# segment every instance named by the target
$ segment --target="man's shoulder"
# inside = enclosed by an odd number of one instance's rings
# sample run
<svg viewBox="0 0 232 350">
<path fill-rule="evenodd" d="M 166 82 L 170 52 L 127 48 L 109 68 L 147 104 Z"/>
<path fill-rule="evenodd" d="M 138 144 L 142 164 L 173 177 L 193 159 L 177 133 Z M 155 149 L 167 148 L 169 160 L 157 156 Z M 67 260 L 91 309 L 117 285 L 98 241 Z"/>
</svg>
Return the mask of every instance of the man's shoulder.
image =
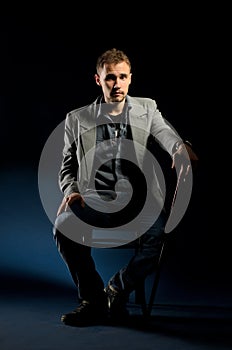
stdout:
<svg viewBox="0 0 232 350">
<path fill-rule="evenodd" d="M 154 99 L 147 97 L 142 97 L 128 96 L 128 103 L 129 103 L 134 106 L 138 105 L 139 106 L 147 108 L 152 108 L 152 109 L 157 107 L 156 101 Z"/>
</svg>

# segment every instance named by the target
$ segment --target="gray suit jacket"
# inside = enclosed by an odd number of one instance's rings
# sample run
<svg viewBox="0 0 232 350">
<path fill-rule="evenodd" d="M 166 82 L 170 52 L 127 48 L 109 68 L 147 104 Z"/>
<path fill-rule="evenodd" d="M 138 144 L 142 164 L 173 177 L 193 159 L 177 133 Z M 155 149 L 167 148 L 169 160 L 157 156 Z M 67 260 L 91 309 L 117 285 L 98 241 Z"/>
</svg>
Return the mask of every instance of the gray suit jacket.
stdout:
<svg viewBox="0 0 232 350">
<path fill-rule="evenodd" d="M 59 183 L 61 191 L 67 196 L 74 192 L 84 193 L 88 189 L 93 163 L 94 152 L 96 144 L 96 118 L 99 108 L 98 97 L 92 104 L 73 110 L 67 114 L 65 122 L 64 139 L 63 158 L 59 175 Z M 138 166 L 144 171 L 151 167 L 151 162 L 146 163 L 145 156 L 145 150 L 149 140 L 153 139 L 172 156 L 175 143 L 182 140 L 176 132 L 162 116 L 157 107 L 156 103 L 153 99 L 127 96 L 127 101 L 131 107 L 128 113 L 128 122 L 131 126 L 132 134 Z M 163 195 L 156 171 L 156 168 L 153 164 L 153 171 L 152 180 L 150 184 L 151 194 L 161 206 L 163 204 Z"/>
</svg>

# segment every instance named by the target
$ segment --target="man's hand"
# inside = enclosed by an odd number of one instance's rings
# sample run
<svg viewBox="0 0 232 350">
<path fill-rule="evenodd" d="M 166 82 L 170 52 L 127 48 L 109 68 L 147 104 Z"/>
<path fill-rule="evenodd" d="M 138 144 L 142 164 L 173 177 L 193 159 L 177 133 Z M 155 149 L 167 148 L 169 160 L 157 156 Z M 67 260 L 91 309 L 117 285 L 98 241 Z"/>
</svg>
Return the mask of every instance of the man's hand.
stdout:
<svg viewBox="0 0 232 350">
<path fill-rule="evenodd" d="M 59 207 L 57 212 L 57 216 L 62 213 L 62 212 L 67 210 L 68 206 L 70 206 L 73 202 L 77 200 L 80 201 L 81 206 L 84 207 L 85 205 L 83 197 L 79 194 L 81 193 L 73 193 L 68 196 L 63 198 L 63 199 Z"/>
<path fill-rule="evenodd" d="M 177 167 L 183 167 L 183 171 L 185 172 L 184 176 L 187 176 L 189 172 L 191 166 L 192 164 L 193 169 L 195 169 L 197 165 L 198 161 L 198 158 L 194 151 L 193 151 L 191 146 L 186 143 L 181 143 L 178 148 L 174 153 L 172 157 L 172 168 Z"/>
</svg>

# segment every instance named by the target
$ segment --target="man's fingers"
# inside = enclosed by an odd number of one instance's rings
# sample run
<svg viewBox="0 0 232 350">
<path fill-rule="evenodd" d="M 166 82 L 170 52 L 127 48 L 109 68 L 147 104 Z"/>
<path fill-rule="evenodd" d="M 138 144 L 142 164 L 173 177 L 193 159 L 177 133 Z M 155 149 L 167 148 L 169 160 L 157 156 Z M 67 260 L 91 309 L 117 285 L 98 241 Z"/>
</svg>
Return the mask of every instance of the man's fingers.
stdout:
<svg viewBox="0 0 232 350">
<path fill-rule="evenodd" d="M 64 207 L 64 204 L 62 203 L 58 209 L 57 214 L 57 216 L 61 214 L 60 213 L 63 211 Z"/>
<path fill-rule="evenodd" d="M 74 201 L 79 200 L 82 207 L 86 206 L 85 205 L 84 198 L 83 200 L 82 196 L 78 195 L 79 196 L 71 196 L 64 198 L 57 212 L 57 216 L 63 212 L 63 211 L 67 211 L 68 210 L 68 206 L 70 206 Z"/>
<path fill-rule="evenodd" d="M 186 169 L 185 176 L 187 176 L 190 170 L 190 165 L 187 165 Z"/>
</svg>

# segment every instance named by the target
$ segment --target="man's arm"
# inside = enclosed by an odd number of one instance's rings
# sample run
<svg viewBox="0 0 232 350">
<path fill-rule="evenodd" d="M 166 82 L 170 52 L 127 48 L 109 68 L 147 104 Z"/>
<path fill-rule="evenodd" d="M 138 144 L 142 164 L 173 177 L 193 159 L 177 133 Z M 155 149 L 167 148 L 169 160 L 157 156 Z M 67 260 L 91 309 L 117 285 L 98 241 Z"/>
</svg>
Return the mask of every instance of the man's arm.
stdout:
<svg viewBox="0 0 232 350">
<path fill-rule="evenodd" d="M 194 151 L 193 151 L 191 143 L 182 139 L 178 134 L 175 129 L 171 126 L 169 122 L 165 120 L 160 112 L 157 107 L 156 102 L 152 99 L 153 103 L 152 116 L 152 121 L 151 132 L 153 136 L 160 145 L 163 148 L 169 153 L 172 158 L 172 168 L 177 167 L 181 165 L 184 167 L 185 175 L 187 175 L 189 171 L 191 164 L 195 168 L 198 162 L 198 158 Z"/>
<path fill-rule="evenodd" d="M 62 212 L 67 210 L 67 207 L 75 200 L 81 200 L 81 205 L 83 205 L 82 198 L 79 192 L 78 181 L 77 183 L 78 164 L 76 152 L 77 148 L 77 141 L 74 137 L 72 115 L 68 113 L 65 120 L 64 133 L 64 139 L 63 156 L 61 165 L 60 170 L 58 176 L 58 181 L 60 189 L 64 195 L 64 197 L 59 207 L 57 212 L 57 216 Z"/>
<path fill-rule="evenodd" d="M 63 192 L 65 197 L 69 195 L 74 192 L 79 193 L 79 190 L 77 181 L 77 177 L 78 167 L 79 167 L 76 155 L 77 146 L 76 144 L 77 140 L 74 139 L 72 124 L 72 120 L 68 114 L 65 121 L 64 136 L 64 142 L 63 155 L 61 167 L 58 176 L 58 180 L 61 191 Z"/>
<path fill-rule="evenodd" d="M 65 121 L 64 136 L 64 140 L 63 157 L 60 171 L 59 172 L 59 185 L 61 190 L 64 194 L 64 197 L 59 207 L 57 212 L 57 216 L 67 209 L 74 201 L 79 200 L 82 207 L 84 207 L 84 201 L 82 196 L 80 195 L 79 190 L 77 178 L 78 168 L 79 166 L 76 153 L 77 149 L 77 140 L 74 136 L 73 127 L 73 122 L 70 114 L 68 114 Z"/>
</svg>

